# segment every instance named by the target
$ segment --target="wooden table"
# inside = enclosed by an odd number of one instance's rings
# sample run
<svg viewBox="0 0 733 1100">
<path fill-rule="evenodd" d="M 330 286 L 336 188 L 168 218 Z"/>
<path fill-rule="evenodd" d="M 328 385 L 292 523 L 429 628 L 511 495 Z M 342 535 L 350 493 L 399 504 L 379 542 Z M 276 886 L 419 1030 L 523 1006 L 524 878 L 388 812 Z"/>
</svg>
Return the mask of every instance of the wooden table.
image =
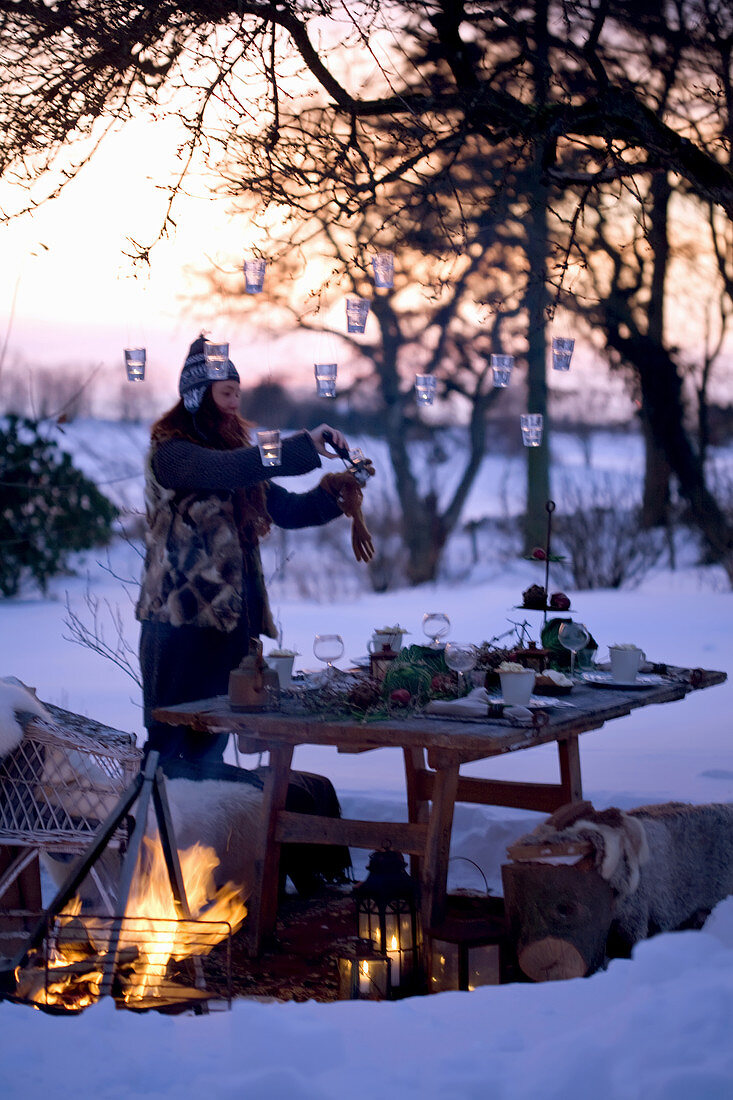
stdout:
<svg viewBox="0 0 733 1100">
<path fill-rule="evenodd" d="M 155 719 L 174 724 L 184 723 L 203 733 L 237 732 L 242 753 L 269 753 L 270 765 L 264 789 L 259 835 L 255 839 L 255 882 L 249 904 L 249 950 L 259 954 L 264 938 L 274 930 L 277 909 L 280 845 L 287 842 L 339 844 L 372 850 L 386 845 L 411 855 L 412 869 L 421 884 L 421 915 L 425 927 L 437 926 L 445 915 L 448 861 L 455 802 L 462 802 L 522 808 L 549 814 L 566 803 L 583 798 L 578 736 L 628 714 L 635 708 L 683 699 L 689 692 L 724 682 L 725 672 L 674 668 L 664 682 L 627 691 L 576 684 L 571 695 L 574 708 L 551 708 L 549 699 L 545 725 L 519 728 L 500 718 L 475 720 L 414 716 L 367 723 L 349 716 L 336 718 L 304 713 L 295 700 L 286 697 L 280 710 L 254 713 L 233 712 L 225 696 L 155 710 Z M 293 751 L 297 745 L 333 746 L 341 753 L 360 753 L 383 747 L 400 747 L 404 755 L 408 822 L 383 822 L 327 818 L 284 810 Z M 460 765 L 553 742 L 558 745 L 559 783 L 535 783 L 475 778 L 460 775 Z"/>
</svg>

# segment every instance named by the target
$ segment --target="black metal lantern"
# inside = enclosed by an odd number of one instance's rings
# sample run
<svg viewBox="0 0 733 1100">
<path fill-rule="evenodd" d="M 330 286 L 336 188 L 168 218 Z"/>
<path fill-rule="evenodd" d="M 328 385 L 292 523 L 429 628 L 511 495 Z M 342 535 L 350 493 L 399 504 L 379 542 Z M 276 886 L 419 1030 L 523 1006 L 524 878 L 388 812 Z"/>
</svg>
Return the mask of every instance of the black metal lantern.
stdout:
<svg viewBox="0 0 733 1100">
<path fill-rule="evenodd" d="M 418 908 L 418 893 L 416 884 L 407 871 L 403 854 L 387 848 L 371 853 L 367 878 L 353 889 L 357 904 L 357 934 L 362 939 L 371 940 L 376 950 L 391 959 L 391 977 L 393 992 L 404 993 L 415 991 L 419 983 L 421 936 Z"/>
</svg>

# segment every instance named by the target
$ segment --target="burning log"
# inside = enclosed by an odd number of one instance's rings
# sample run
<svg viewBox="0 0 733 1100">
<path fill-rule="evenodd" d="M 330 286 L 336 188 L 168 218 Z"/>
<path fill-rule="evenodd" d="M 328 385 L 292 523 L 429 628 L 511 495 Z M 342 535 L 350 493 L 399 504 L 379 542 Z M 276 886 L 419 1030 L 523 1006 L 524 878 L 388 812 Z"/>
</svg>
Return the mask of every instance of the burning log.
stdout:
<svg viewBox="0 0 733 1100">
<path fill-rule="evenodd" d="M 28 966 L 19 972 L 15 993 L 16 999 L 43 1004 L 64 1003 L 70 1005 L 84 997 L 96 1000 L 104 969 L 114 959 L 110 953 L 94 953 L 85 958 L 56 965 L 52 962 Z M 139 955 L 137 947 L 128 947 L 120 950 L 117 957 L 117 967 L 121 970 L 132 967 Z"/>
</svg>

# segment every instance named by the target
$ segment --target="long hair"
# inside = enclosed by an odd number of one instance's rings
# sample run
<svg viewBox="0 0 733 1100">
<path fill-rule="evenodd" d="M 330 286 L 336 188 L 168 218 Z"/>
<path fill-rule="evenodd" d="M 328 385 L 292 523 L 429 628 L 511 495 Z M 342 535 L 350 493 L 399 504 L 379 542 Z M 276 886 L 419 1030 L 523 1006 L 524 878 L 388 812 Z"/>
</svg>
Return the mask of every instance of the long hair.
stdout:
<svg viewBox="0 0 733 1100">
<path fill-rule="evenodd" d="M 205 392 L 198 410 L 194 413 L 189 412 L 181 399 L 155 422 L 151 429 L 151 443 L 155 445 L 174 439 L 181 439 L 203 446 L 218 450 L 231 450 L 252 445 L 249 422 L 238 414 L 226 415 L 215 404 L 210 385 Z M 271 519 L 267 511 L 265 483 L 261 482 L 246 489 L 234 489 L 235 509 L 240 536 L 246 543 L 252 544 L 269 534 Z"/>
</svg>

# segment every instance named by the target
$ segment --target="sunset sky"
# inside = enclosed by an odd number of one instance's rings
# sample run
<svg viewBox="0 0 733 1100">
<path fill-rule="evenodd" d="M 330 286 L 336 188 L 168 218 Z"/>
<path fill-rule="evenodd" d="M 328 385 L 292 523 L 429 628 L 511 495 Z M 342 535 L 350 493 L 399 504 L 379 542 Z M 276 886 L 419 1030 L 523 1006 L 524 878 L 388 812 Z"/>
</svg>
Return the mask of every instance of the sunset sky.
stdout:
<svg viewBox="0 0 733 1100">
<path fill-rule="evenodd" d="M 106 139 L 92 161 L 58 198 L 41 206 L 32 216 L 23 216 L 0 229 L 3 262 L 0 271 L 0 337 L 3 341 L 10 326 L 6 363 L 21 360 L 29 365 L 105 364 L 105 370 L 122 370 L 122 348 L 142 344 L 148 349 L 149 374 L 175 385 L 188 345 L 202 327 L 229 341 L 235 362 L 247 357 L 252 343 L 251 334 L 221 317 L 220 304 L 206 294 L 197 273 L 218 264 L 234 271 L 232 256 L 238 253 L 237 236 L 246 237 L 245 228 L 229 218 L 227 201 L 212 198 L 202 177 L 192 177 L 187 186 L 199 194 L 181 198 L 174 212 L 176 232 L 153 249 L 151 267 L 138 267 L 123 253 L 131 251 L 129 238 L 146 244 L 154 238 L 162 221 L 167 196 L 161 187 L 178 165 L 177 136 L 173 123 L 137 120 Z M 1 192 L 3 208 L 14 208 L 22 192 L 6 183 Z M 256 369 L 268 372 L 268 349 L 263 350 Z M 11 321 L 13 295 L 16 309 Z"/>
</svg>

